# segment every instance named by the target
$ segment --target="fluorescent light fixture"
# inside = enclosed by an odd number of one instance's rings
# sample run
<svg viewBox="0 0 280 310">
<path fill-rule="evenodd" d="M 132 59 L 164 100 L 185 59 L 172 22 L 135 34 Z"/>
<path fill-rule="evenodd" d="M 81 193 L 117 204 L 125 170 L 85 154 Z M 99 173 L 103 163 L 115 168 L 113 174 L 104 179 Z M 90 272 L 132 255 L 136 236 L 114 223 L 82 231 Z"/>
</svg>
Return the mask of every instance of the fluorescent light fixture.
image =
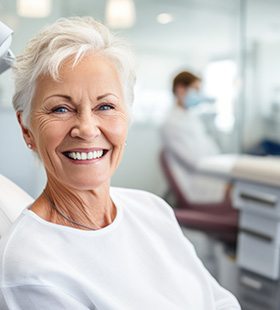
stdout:
<svg viewBox="0 0 280 310">
<path fill-rule="evenodd" d="M 112 28 L 129 28 L 133 26 L 135 22 L 135 8 L 133 0 L 108 0 L 106 8 L 105 16 L 107 25 Z"/>
<path fill-rule="evenodd" d="M 41 18 L 49 16 L 51 12 L 52 8 L 52 0 L 17 0 L 17 14 L 23 17 L 36 18 Z"/>
<path fill-rule="evenodd" d="M 167 13 L 162 13 L 158 15 L 157 18 L 158 23 L 163 24 L 167 24 L 173 21 L 173 16 L 171 14 Z"/>
</svg>

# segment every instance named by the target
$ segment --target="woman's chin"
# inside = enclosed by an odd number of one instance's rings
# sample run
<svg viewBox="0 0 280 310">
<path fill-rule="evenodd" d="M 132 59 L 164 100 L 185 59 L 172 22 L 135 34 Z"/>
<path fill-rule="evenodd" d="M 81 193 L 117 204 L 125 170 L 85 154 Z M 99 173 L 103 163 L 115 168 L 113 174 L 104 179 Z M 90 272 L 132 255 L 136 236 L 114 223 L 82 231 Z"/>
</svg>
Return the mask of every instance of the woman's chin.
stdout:
<svg viewBox="0 0 280 310">
<path fill-rule="evenodd" d="M 109 186 L 110 182 L 110 180 L 109 178 L 105 178 L 91 179 L 84 178 L 80 180 L 79 179 L 71 180 L 70 183 L 68 179 L 67 185 L 75 190 L 82 191 L 89 190 L 93 190 L 99 188 L 103 186 Z"/>
</svg>

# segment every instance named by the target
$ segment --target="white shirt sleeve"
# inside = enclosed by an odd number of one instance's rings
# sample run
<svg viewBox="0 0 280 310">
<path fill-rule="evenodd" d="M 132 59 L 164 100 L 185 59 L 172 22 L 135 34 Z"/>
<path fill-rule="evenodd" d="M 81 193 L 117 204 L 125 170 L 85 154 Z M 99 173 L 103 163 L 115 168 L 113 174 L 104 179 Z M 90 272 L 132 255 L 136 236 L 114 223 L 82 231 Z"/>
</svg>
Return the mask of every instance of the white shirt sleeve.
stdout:
<svg viewBox="0 0 280 310">
<path fill-rule="evenodd" d="M 6 287 L 2 287 L 0 291 L 0 309 L 3 310 L 46 310 L 95 310 L 98 309 L 94 306 L 86 306 L 82 304 L 72 296 L 66 293 L 61 289 L 50 286 L 36 285 L 20 285 L 18 286 Z"/>
<path fill-rule="evenodd" d="M 234 295 L 230 292 L 222 287 L 208 271 L 203 264 L 197 255 L 194 247 L 190 241 L 185 237 L 179 224 L 174 213 L 173 209 L 163 201 L 162 201 L 165 206 L 167 206 L 170 211 L 174 226 L 176 226 L 179 233 L 184 240 L 185 245 L 189 248 L 191 255 L 192 253 L 194 263 L 199 269 L 201 274 L 203 274 L 207 280 L 214 297 L 215 303 L 215 310 L 241 310 L 240 304 Z"/>
<path fill-rule="evenodd" d="M 239 303 L 234 295 L 230 292 L 222 287 L 209 272 L 198 257 L 192 244 L 185 238 L 187 244 L 188 242 L 190 247 L 192 247 L 192 251 L 197 265 L 200 267 L 201 271 L 205 275 L 208 280 L 211 287 L 212 288 L 210 288 L 213 294 L 215 302 L 216 310 L 241 310 Z"/>
<path fill-rule="evenodd" d="M 234 295 L 230 292 L 222 287 L 209 272 L 198 257 L 195 250 L 193 245 L 189 242 L 187 238 L 184 236 L 185 241 L 187 246 L 192 248 L 192 252 L 196 265 L 200 268 L 201 272 L 201 273 L 205 275 L 207 279 L 214 297 L 215 303 L 215 309 L 218 310 L 241 310 L 241 308 L 238 301 Z"/>
<path fill-rule="evenodd" d="M 207 270 L 204 270 L 209 274 L 210 278 L 210 281 L 214 295 L 215 299 L 216 309 L 219 310 L 241 310 L 241 308 L 235 296 L 225 289 L 219 285 L 217 281 L 211 276 Z"/>
<path fill-rule="evenodd" d="M 194 248 L 192 244 L 185 238 L 187 243 L 192 247 L 192 251 L 196 261 L 196 263 L 200 268 L 207 278 L 211 287 L 211 290 L 213 293 L 214 298 L 215 302 L 215 309 L 218 310 L 241 310 L 240 304 L 239 303 L 235 296 L 230 292 L 222 287 L 216 280 L 209 272 L 198 257 Z"/>
</svg>

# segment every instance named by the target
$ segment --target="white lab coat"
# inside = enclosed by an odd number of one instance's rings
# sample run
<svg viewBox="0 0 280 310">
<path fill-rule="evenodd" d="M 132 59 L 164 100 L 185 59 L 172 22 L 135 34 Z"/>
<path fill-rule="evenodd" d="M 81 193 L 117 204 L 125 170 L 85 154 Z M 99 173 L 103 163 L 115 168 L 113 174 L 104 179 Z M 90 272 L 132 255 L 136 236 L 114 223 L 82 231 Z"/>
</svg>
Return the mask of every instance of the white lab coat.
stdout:
<svg viewBox="0 0 280 310">
<path fill-rule="evenodd" d="M 225 190 L 227 183 L 220 179 L 200 175 L 194 172 L 202 159 L 220 154 L 221 150 L 212 137 L 207 132 L 204 125 L 198 115 L 193 110 L 185 110 L 176 106 L 171 112 L 163 125 L 162 129 L 163 147 L 168 150 L 168 154 L 167 159 L 172 170 L 177 183 L 188 201 L 196 203 L 210 203 L 221 202 L 224 198 Z"/>
</svg>

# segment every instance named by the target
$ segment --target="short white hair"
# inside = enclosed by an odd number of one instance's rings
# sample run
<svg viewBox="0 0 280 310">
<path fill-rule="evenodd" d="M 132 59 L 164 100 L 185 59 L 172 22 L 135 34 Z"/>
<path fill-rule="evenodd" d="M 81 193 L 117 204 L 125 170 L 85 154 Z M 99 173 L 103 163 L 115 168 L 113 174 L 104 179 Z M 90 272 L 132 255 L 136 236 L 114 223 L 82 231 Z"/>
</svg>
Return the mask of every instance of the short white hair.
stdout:
<svg viewBox="0 0 280 310">
<path fill-rule="evenodd" d="M 15 93 L 13 97 L 13 103 L 14 109 L 18 112 L 22 112 L 22 121 L 25 126 L 29 126 L 32 101 L 36 86 L 36 82 L 39 76 L 43 74 L 49 74 L 53 79 L 58 80 L 60 67 L 67 58 L 74 56 L 73 66 L 75 66 L 83 56 L 90 52 L 97 53 L 106 57 L 112 61 L 116 66 L 123 85 L 124 97 L 125 103 L 129 109 L 133 103 L 135 78 L 134 58 L 129 46 L 124 40 L 113 34 L 102 24 L 89 17 L 71 17 L 69 18 L 61 18 L 51 25 L 44 28 L 32 39 L 28 42 L 26 47 L 22 54 L 17 57 L 13 67 L 15 78 Z"/>
</svg>

